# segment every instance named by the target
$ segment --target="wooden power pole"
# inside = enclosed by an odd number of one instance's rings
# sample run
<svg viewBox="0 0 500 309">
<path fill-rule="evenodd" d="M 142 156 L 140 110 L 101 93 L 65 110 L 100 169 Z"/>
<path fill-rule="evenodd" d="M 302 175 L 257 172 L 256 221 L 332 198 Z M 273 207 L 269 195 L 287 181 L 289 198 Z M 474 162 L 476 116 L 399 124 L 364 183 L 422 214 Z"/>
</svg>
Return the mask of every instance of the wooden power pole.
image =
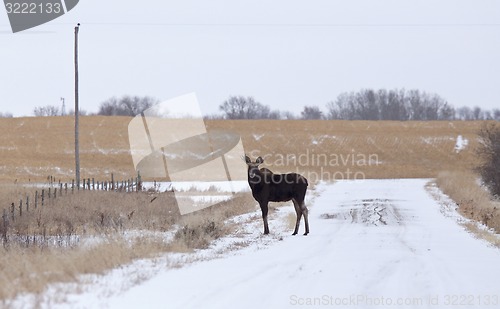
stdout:
<svg viewBox="0 0 500 309">
<path fill-rule="evenodd" d="M 78 77 L 78 34 L 80 25 L 79 22 L 75 28 L 74 53 L 75 75 L 75 160 L 76 184 L 78 189 L 80 186 L 80 168 L 79 147 L 79 93 L 78 84 L 79 86 Z"/>
</svg>

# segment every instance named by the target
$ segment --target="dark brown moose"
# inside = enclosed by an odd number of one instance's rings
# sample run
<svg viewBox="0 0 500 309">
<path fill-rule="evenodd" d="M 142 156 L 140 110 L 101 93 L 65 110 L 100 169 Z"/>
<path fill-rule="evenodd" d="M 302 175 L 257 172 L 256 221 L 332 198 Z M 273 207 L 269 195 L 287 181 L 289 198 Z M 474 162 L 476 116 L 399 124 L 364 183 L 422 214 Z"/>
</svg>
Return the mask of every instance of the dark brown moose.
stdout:
<svg viewBox="0 0 500 309">
<path fill-rule="evenodd" d="M 308 210 L 304 203 L 304 199 L 306 194 L 308 183 L 307 179 L 301 175 L 296 173 L 280 174 L 275 174 L 266 168 L 259 169 L 259 165 L 265 161 L 259 156 L 254 163 L 248 156 L 245 156 L 245 161 L 248 167 L 248 180 L 253 196 L 260 206 L 262 212 L 262 216 L 264 224 L 264 234 L 269 234 L 268 219 L 267 221 L 268 211 L 268 202 L 283 202 L 292 200 L 297 216 L 295 229 L 292 235 L 297 235 L 302 215 L 304 216 L 305 224 L 305 235 L 309 234 L 308 214 Z"/>
</svg>

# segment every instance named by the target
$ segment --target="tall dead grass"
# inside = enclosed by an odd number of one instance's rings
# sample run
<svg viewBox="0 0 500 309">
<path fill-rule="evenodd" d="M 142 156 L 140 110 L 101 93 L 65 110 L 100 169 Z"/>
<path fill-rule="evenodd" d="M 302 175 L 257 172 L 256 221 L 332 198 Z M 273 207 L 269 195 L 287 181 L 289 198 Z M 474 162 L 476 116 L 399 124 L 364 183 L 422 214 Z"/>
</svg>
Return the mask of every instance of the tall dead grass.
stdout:
<svg viewBox="0 0 500 309">
<path fill-rule="evenodd" d="M 42 293 L 49 284 L 56 283 L 75 282 L 80 274 L 100 274 L 106 271 L 131 262 L 136 259 L 152 257 L 168 250 L 168 246 L 161 240 L 149 238 L 139 238 L 132 241 L 117 237 L 107 237 L 104 242 L 88 247 L 78 247 L 72 248 L 62 247 L 54 248 L 26 247 L 12 244 L 8 249 L 1 249 L 0 260 L 0 304 L 22 293 Z"/>
<path fill-rule="evenodd" d="M 46 198 L 43 207 L 40 202 L 36 210 L 32 203 L 30 211 L 26 210 L 24 204 L 22 216 L 19 216 L 19 211 L 17 203 L 13 220 L 9 218 L 7 246 L 11 242 L 15 242 L 20 245 L 29 246 L 33 245 L 46 246 L 53 238 L 64 239 L 69 239 L 73 236 L 87 236 L 100 235 L 129 230 L 137 230 L 142 229 L 156 231 L 167 231 L 177 221 L 180 215 L 172 192 L 157 194 L 156 198 L 146 193 L 125 193 L 98 191 L 80 191 L 80 192 L 50 199 Z M 25 188 L 22 196 L 29 195 Z"/>
<path fill-rule="evenodd" d="M 500 233 L 500 221 L 499 202 L 494 200 L 490 193 L 484 188 L 480 186 L 477 180 L 479 177 L 471 172 L 463 171 L 456 171 L 452 172 L 443 172 L 439 173 L 436 182 L 439 188 L 453 200 L 457 203 L 460 213 L 473 220 L 481 222 L 487 226 L 494 229 L 498 233 Z"/>
<path fill-rule="evenodd" d="M 9 222 L 7 238 L 0 247 L 0 303 L 23 293 L 40 293 L 50 284 L 57 282 L 75 282 L 80 274 L 98 274 L 131 262 L 136 259 L 153 257 L 161 253 L 170 252 L 184 252 L 199 248 L 206 248 L 212 240 L 219 238 L 232 231 L 233 227 L 224 222 L 229 218 L 255 209 L 255 205 L 249 193 L 239 193 L 229 200 L 190 215 L 180 215 L 172 192 L 136 192 L 126 193 L 95 191 L 81 191 L 74 194 L 69 194 L 46 202 L 44 206 L 23 213 L 22 217 L 16 217 L 14 221 Z M 20 195 L 30 194 L 30 188 L 11 187 L 2 191 L 11 194 L 11 198 Z M 169 233 L 175 236 L 166 237 Z"/>
<path fill-rule="evenodd" d="M 234 230 L 235 226 L 226 224 L 226 220 L 234 216 L 249 212 L 255 209 L 255 202 L 249 193 L 238 193 L 231 200 L 222 202 L 209 208 L 205 209 L 184 216 L 179 220 L 180 227 L 174 235 L 174 241 L 172 244 L 177 251 L 188 251 L 197 248 L 207 248 L 212 241 L 230 233 Z"/>
</svg>

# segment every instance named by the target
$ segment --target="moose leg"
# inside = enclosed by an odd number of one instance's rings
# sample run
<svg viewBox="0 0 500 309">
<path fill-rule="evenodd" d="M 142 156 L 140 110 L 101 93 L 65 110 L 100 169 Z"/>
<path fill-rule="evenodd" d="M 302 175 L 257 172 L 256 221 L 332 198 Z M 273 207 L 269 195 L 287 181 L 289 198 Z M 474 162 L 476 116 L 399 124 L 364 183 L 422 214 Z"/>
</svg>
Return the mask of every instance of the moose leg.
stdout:
<svg viewBox="0 0 500 309">
<path fill-rule="evenodd" d="M 262 215 L 264 226 L 264 234 L 269 234 L 268 219 L 267 220 L 268 212 L 268 203 L 260 203 L 261 211 L 262 211 Z"/>
<path fill-rule="evenodd" d="M 308 235 L 309 231 L 308 216 L 308 211 L 307 207 L 306 207 L 304 202 L 302 201 L 301 205 L 301 209 L 304 216 L 305 226 L 305 231 L 304 235 Z"/>
<path fill-rule="evenodd" d="M 297 218 L 296 221 L 295 229 L 292 235 L 296 235 L 298 232 L 299 227 L 301 218 L 303 213 L 303 212 L 298 202 L 294 199 L 292 199 L 296 213 Z"/>
</svg>

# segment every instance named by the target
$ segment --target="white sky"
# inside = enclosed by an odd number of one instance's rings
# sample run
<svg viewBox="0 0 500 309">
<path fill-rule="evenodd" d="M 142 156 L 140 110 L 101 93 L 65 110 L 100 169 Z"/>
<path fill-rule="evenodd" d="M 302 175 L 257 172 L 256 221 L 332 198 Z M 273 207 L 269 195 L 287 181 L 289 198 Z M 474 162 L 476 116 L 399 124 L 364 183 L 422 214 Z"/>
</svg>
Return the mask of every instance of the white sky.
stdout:
<svg viewBox="0 0 500 309">
<path fill-rule="evenodd" d="M 76 7 L 65 15 L 44 25 L 12 35 L 5 8 L 0 8 L 0 112 L 12 112 L 16 116 L 31 115 L 35 106 L 61 105 L 60 97 L 66 98 L 66 109 L 71 109 L 74 103 L 73 72 L 73 33 L 75 24 L 80 22 L 80 103 L 82 109 L 96 113 L 100 103 L 111 96 L 132 95 L 148 95 L 164 100 L 195 91 L 204 114 L 216 113 L 220 104 L 231 95 L 249 95 L 272 108 L 300 112 L 304 105 L 318 105 L 325 111 L 325 104 L 346 91 L 356 91 L 362 88 L 415 88 L 439 94 L 456 107 L 476 105 L 486 109 L 500 108 L 500 1 L 425 1 L 325 0 L 179 1 L 125 1 L 81 0 Z"/>
</svg>

